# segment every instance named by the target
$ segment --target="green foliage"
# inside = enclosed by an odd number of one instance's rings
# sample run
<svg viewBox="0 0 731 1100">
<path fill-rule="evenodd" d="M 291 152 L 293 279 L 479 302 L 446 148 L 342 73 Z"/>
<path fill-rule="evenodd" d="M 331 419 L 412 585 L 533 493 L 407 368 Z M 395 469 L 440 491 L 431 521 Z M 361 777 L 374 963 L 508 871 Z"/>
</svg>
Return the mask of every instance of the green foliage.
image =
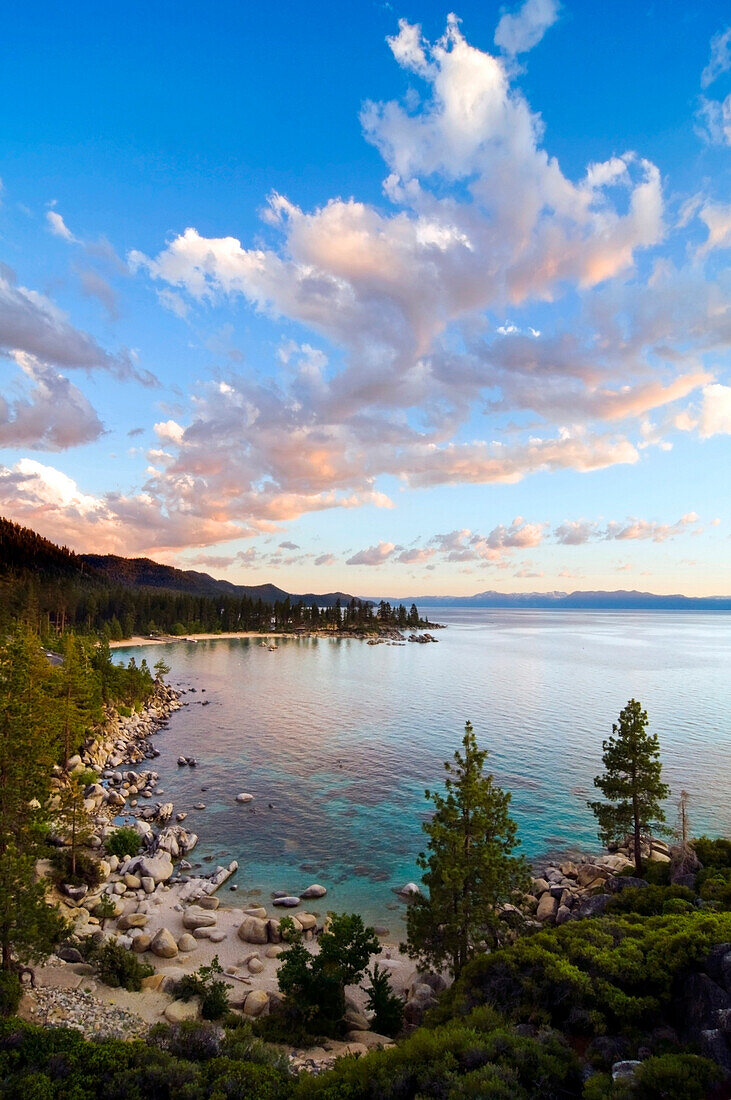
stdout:
<svg viewBox="0 0 731 1100">
<path fill-rule="evenodd" d="M 388 969 L 380 968 L 377 963 L 368 974 L 370 984 L 366 987 L 367 1007 L 373 1013 L 372 1028 L 376 1033 L 394 1037 L 400 1032 L 403 1024 L 403 1001 L 394 992 L 391 986 Z"/>
<path fill-rule="evenodd" d="M 664 1020 L 673 1003 L 674 982 L 704 961 L 713 945 L 731 940 L 731 914 L 696 911 L 681 915 L 640 917 L 635 914 L 574 922 L 536 934 L 488 956 L 480 956 L 468 964 L 459 980 L 444 994 L 432 1015 L 435 1023 L 469 1013 L 476 1006 L 488 1003 L 516 1022 L 552 1026 L 576 1035 L 621 1035 L 633 1040 Z"/>
<path fill-rule="evenodd" d="M 216 955 L 208 966 L 202 966 L 194 973 L 186 975 L 176 984 L 176 997 L 186 1001 L 197 995 L 201 1000 L 201 1014 L 204 1020 L 220 1020 L 227 1012 L 229 1007 L 228 998 L 229 985 L 217 977 L 224 972 Z"/>
<path fill-rule="evenodd" d="M 22 993 L 20 980 L 17 974 L 11 971 L 0 971 L 0 1016 L 5 1017 L 14 1015 L 18 1007 Z"/>
<path fill-rule="evenodd" d="M 666 913 L 691 911 L 695 897 L 693 891 L 683 886 L 650 886 L 644 887 L 627 887 L 609 900 L 606 911 L 607 915 L 615 913 L 634 914 L 645 916 L 653 916 Z M 672 902 L 680 902 L 682 907 L 667 908 Z"/>
<path fill-rule="evenodd" d="M 703 1100 L 708 1096 L 710 1088 L 720 1080 L 721 1076 L 719 1069 L 713 1062 L 693 1054 L 683 1053 L 671 1053 L 648 1058 L 637 1067 L 633 1081 L 621 1080 L 613 1083 L 610 1074 L 596 1074 L 589 1078 L 583 1091 L 583 1100 Z"/>
<path fill-rule="evenodd" d="M 643 833 L 662 831 L 665 815 L 660 803 L 670 794 L 669 788 L 661 781 L 662 768 L 658 736 L 647 732 L 648 715 L 636 700 L 631 699 L 620 713 L 618 724 L 613 724 L 613 735 L 603 743 L 604 775 L 595 777 L 594 784 L 608 801 L 587 802 L 598 820 L 600 841 L 605 845 L 622 840 L 628 833 L 633 836 L 635 867 L 638 874 L 642 873 L 641 840 Z"/>
<path fill-rule="evenodd" d="M 84 852 L 74 852 L 69 849 L 55 850 L 51 858 L 53 864 L 56 869 L 55 876 L 57 884 L 67 883 L 75 885 L 86 885 L 92 888 L 100 883 L 101 879 L 99 865 L 95 858 Z"/>
<path fill-rule="evenodd" d="M 154 968 L 148 964 L 141 963 L 135 954 L 113 940 L 109 940 L 92 951 L 90 959 L 96 966 L 101 980 L 107 985 L 114 988 L 122 987 L 130 991 L 140 991 L 142 979 L 154 974 Z"/>
<path fill-rule="evenodd" d="M 427 853 L 420 853 L 418 861 L 429 894 L 414 897 L 407 914 L 407 949 L 410 956 L 425 965 L 440 969 L 447 964 L 456 976 L 477 952 L 498 942 L 500 930 L 499 906 L 527 887 L 529 880 L 528 867 L 524 857 L 511 854 L 519 844 L 516 824 L 509 815 L 510 794 L 493 785 L 493 776 L 483 774 L 488 752 L 478 749 L 472 726 L 467 722 L 463 739 L 463 753 L 455 752 L 454 761 L 445 763 L 445 794 L 427 791 L 425 796 L 434 803 L 434 815 L 422 827 L 428 838 Z"/>
<path fill-rule="evenodd" d="M 13 958 L 35 958 L 48 951 L 63 924 L 55 910 L 46 902 L 44 885 L 35 881 L 35 860 L 45 853 L 42 846 L 48 826 L 45 808 L 50 792 L 50 768 L 57 758 L 59 729 L 55 698 L 59 671 L 51 667 L 36 636 L 20 626 L 0 646 L 0 842 L 0 967 L 7 970 Z"/>
<path fill-rule="evenodd" d="M 724 838 L 712 839 L 705 836 L 692 840 L 692 846 L 704 869 L 714 868 L 731 869 L 731 840 Z"/>
<path fill-rule="evenodd" d="M 453 1021 L 431 1032 L 421 1029 L 394 1048 L 371 1053 L 364 1059 L 341 1059 L 330 1072 L 315 1076 L 301 1075 L 292 1094 L 299 1100 L 319 1096 L 331 1100 L 402 1100 L 413 1097 L 429 1097 L 522 1100 L 580 1095 L 580 1077 L 578 1059 L 555 1033 L 544 1032 L 532 1037 L 520 1035 L 493 1014 L 478 1013 L 463 1021 Z"/>
<path fill-rule="evenodd" d="M 94 909 L 94 915 L 99 919 L 102 930 L 106 920 L 114 916 L 116 909 L 116 905 L 113 897 L 108 894 L 102 894 L 99 899 Z"/>
<path fill-rule="evenodd" d="M 203 1037 L 200 1023 L 193 1030 L 175 1029 L 177 1039 L 166 1040 L 157 1027 L 149 1041 L 87 1041 L 77 1031 L 61 1028 L 45 1028 L 9 1020 L 0 1022 L 0 1096 L 9 1100 L 22 1096 L 26 1100 L 135 1100 L 287 1100 L 291 1095 L 290 1077 L 277 1058 L 261 1057 L 254 1040 L 251 1058 L 231 1056 L 223 1039 L 216 1056 L 206 1056 L 212 1039 Z M 183 1045 L 187 1036 L 199 1060 L 191 1060 Z"/>
<path fill-rule="evenodd" d="M 141 846 L 141 838 L 135 829 L 131 827 L 121 826 L 105 838 L 105 847 L 108 854 L 115 855 L 120 859 L 126 856 L 132 857 L 137 855 Z"/>
<path fill-rule="evenodd" d="M 70 845 L 69 856 L 69 881 L 76 882 L 80 858 L 79 847 L 87 844 L 92 835 L 93 827 L 91 817 L 84 804 L 83 784 L 78 777 L 71 775 L 59 793 L 60 806 L 54 813 L 54 824 Z M 81 881 L 88 882 L 88 877 L 82 872 Z M 100 881 L 97 873 L 96 882 Z M 97 883 L 89 882 L 90 886 Z"/>
<path fill-rule="evenodd" d="M 298 938 L 282 956 L 278 973 L 279 988 L 285 996 L 285 1014 L 312 1034 L 339 1035 L 343 1030 L 342 1024 L 345 1008 L 345 986 L 358 983 L 362 978 L 371 956 L 379 950 L 378 941 L 372 928 L 366 928 L 358 914 L 331 914 L 328 931 L 320 937 L 319 952 L 316 956 L 310 954 Z"/>
</svg>

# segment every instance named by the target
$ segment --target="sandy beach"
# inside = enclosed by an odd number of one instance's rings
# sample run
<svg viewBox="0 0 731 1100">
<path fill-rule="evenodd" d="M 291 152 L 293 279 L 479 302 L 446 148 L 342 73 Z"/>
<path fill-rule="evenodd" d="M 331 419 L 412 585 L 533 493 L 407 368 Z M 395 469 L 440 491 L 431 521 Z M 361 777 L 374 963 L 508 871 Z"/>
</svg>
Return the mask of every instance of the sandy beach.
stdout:
<svg viewBox="0 0 731 1100">
<path fill-rule="evenodd" d="M 249 639 L 256 638 L 269 642 L 281 638 L 290 638 L 302 636 L 291 633 L 275 632 L 265 633 L 254 631 L 190 634 L 180 636 L 172 635 L 157 636 L 153 637 L 136 635 L 120 641 L 109 641 L 110 649 L 147 646 L 164 645 L 176 642 L 191 642 L 233 639 Z M 316 634 L 324 637 L 329 636 L 324 632 Z"/>
</svg>

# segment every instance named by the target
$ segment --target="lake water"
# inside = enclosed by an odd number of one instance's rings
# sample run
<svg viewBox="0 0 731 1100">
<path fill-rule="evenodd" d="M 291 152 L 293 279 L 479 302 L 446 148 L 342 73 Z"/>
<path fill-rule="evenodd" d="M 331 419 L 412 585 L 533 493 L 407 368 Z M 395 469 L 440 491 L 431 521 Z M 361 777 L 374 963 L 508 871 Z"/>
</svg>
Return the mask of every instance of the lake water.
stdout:
<svg viewBox="0 0 731 1100">
<path fill-rule="evenodd" d="M 532 858 L 576 848 L 597 849 L 595 821 L 586 804 L 601 766 L 602 741 L 630 697 L 641 701 L 660 740 L 665 778 L 672 790 L 667 819 L 674 825 L 676 796 L 688 790 L 693 832 L 731 833 L 731 615 L 720 613 L 521 611 L 423 608 L 422 612 L 447 625 L 436 645 L 374 646 L 347 639 L 279 639 L 276 654 L 261 646 L 259 640 L 224 640 L 120 650 L 117 657 L 167 661 L 172 685 L 197 691 L 184 695 L 185 706 L 155 739 L 164 798 L 190 814 L 185 824 L 201 835 L 195 858 L 239 859 L 238 890 L 226 899 L 242 905 L 277 888 L 296 893 L 315 881 L 328 887 L 327 908 L 356 911 L 399 934 L 403 909 L 392 891 L 418 875 L 414 859 L 424 844 L 420 825 L 429 812 L 423 789 L 441 783 L 444 762 L 459 745 L 467 718 L 471 721 L 498 783 L 512 792 L 512 806 L 526 855 Z M 198 768 L 176 767 L 180 753 L 198 757 Z M 251 807 L 234 802 L 242 790 L 256 795 Z"/>
</svg>

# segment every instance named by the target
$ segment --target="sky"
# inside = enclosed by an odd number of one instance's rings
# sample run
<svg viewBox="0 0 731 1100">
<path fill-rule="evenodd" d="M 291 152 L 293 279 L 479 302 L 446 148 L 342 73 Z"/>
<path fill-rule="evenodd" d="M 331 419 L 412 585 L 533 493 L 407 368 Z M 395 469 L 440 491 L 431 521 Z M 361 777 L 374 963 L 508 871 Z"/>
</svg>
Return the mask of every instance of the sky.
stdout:
<svg viewBox="0 0 731 1100">
<path fill-rule="evenodd" d="M 404 596 L 617 588 L 694 595 L 731 594 L 731 445 L 730 292 L 731 28 L 725 3 L 665 0 L 533 0 L 504 4 L 464 0 L 454 12 L 432 0 L 244 4 L 225 0 L 40 3 L 9 6 L 2 17 L 0 156 L 0 513 L 78 551 L 141 555 L 249 585 L 271 581 L 286 590 Z"/>
</svg>

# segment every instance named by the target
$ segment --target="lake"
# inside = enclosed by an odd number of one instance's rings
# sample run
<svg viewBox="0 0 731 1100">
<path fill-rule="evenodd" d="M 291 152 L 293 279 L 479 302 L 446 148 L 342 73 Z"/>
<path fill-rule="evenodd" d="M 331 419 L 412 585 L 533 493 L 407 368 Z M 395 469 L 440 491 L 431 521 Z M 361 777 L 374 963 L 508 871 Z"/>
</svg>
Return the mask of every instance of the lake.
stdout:
<svg viewBox="0 0 731 1100">
<path fill-rule="evenodd" d="M 279 639 L 274 653 L 254 638 L 119 649 L 115 658 L 163 659 L 172 667 L 169 682 L 187 691 L 184 707 L 156 737 L 161 788 L 202 839 L 193 856 L 239 861 L 238 890 L 226 899 L 242 905 L 277 888 L 295 893 L 316 881 L 328 887 L 327 908 L 357 911 L 399 933 L 403 908 L 392 890 L 419 876 L 414 859 L 423 845 L 421 823 L 429 813 L 423 790 L 441 783 L 444 761 L 459 747 L 466 719 L 471 721 L 498 783 L 511 791 L 524 852 L 533 859 L 563 850 L 598 849 L 595 822 L 585 800 L 595 795 L 592 779 L 601 769 L 602 743 L 629 698 L 640 699 L 660 740 L 665 778 L 673 792 L 667 808 L 669 824 L 675 824 L 675 802 L 682 789 L 689 791 L 691 830 L 715 835 L 731 833 L 731 615 L 724 613 L 491 610 L 421 607 L 422 614 L 447 625 L 432 645 L 375 646 L 349 639 Z M 180 753 L 198 758 L 197 769 L 176 766 Z M 250 806 L 235 803 L 236 794 L 246 791 L 256 795 Z"/>
</svg>

